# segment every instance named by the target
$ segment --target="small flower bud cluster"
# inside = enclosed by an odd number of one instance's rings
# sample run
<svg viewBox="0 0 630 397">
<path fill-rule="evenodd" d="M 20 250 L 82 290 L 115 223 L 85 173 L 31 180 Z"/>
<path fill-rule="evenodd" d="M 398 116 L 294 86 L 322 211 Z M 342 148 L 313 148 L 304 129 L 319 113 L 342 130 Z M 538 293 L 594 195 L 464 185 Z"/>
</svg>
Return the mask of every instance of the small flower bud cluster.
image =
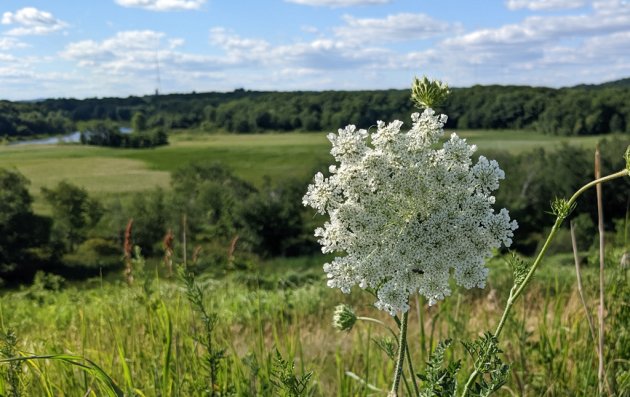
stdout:
<svg viewBox="0 0 630 397">
<path fill-rule="evenodd" d="M 429 80 L 425 75 L 422 79 L 414 78 L 412 86 L 412 93 L 411 98 L 418 108 L 423 109 L 430 108 L 434 108 L 444 102 L 450 94 L 450 91 L 448 85 L 438 80 Z"/>
<path fill-rule="evenodd" d="M 408 311 L 409 295 L 420 292 L 432 305 L 450 294 L 449 279 L 451 273 L 457 284 L 467 288 L 484 287 L 488 272 L 484 263 L 500 245 L 509 246 L 517 225 L 503 208 L 496 214 L 492 207 L 495 201 L 492 192 L 497 189 L 504 174 L 496 162 L 481 156 L 474 165 L 471 158 L 476 148 L 454 134 L 438 149 L 437 145 L 442 135 L 446 117 L 428 109 L 421 114 L 412 114 L 413 125 L 409 131 L 401 132 L 402 122 L 397 121 L 387 124 L 379 120 L 375 133 L 357 129 L 352 125 L 327 136 L 332 144 L 331 152 L 338 164 L 329 167 L 330 177 L 317 173 L 302 202 L 331 218 L 315 231 L 324 253 L 336 252 L 341 255 L 323 266 L 330 286 L 348 293 L 353 286 L 375 289 L 378 299 L 375 305 L 393 315 L 398 311 Z"/>
<path fill-rule="evenodd" d="M 357 317 L 353 310 L 350 306 L 343 304 L 336 306 L 333 316 L 333 327 L 340 331 L 350 331 L 353 327 L 357 320 Z"/>
</svg>

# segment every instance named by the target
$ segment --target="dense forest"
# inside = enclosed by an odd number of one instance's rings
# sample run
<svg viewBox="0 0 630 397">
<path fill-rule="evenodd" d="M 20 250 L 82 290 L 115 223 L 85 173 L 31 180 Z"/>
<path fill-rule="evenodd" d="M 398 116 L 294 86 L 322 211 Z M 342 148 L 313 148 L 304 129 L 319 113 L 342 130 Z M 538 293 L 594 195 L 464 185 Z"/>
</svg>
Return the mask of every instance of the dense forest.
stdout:
<svg viewBox="0 0 630 397">
<path fill-rule="evenodd" d="M 351 123 L 367 129 L 377 120 L 405 119 L 412 109 L 408 90 L 296 92 L 263 92 L 238 89 L 228 93 L 194 93 L 121 98 L 51 99 L 34 102 L 18 102 L 0 101 L 0 138 L 20 139 L 35 135 L 59 134 L 89 129 L 90 123 L 103 122 L 116 126 L 130 126 L 139 121 L 144 129 L 195 129 L 208 132 L 257 133 L 268 131 L 312 131 L 333 130 Z M 523 86 L 475 86 L 467 88 L 454 88 L 444 111 L 450 117 L 446 128 L 469 129 L 525 129 L 560 135 L 588 135 L 612 132 L 630 132 L 630 78 L 600 85 L 585 85 L 558 89 Z"/>
</svg>

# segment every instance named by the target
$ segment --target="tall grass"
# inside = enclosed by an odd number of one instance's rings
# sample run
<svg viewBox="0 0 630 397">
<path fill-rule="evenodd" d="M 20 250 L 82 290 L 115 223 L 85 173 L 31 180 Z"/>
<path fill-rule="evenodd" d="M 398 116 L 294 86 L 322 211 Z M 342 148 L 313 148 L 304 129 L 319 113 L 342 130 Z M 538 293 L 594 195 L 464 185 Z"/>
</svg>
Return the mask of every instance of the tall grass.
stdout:
<svg viewBox="0 0 630 397">
<path fill-rule="evenodd" d="M 4 293 L 0 300 L 1 330 L 15 329 L 13 342 L 3 341 L 0 391 L 9 396 L 63 396 L 106 395 L 108 384 L 98 369 L 112 381 L 111 390 L 121 390 L 129 396 L 277 395 L 366 396 L 388 389 L 395 363 L 381 346 L 394 343 L 388 330 L 376 323 L 359 322 L 350 333 L 338 333 L 330 325 L 333 308 L 340 301 L 355 307 L 359 316 L 373 312 L 370 296 L 345 295 L 324 286 L 320 267 L 306 264 L 320 261 L 309 259 L 302 262 L 267 263 L 259 267 L 222 276 L 197 275 L 191 283 L 160 279 L 149 264 L 130 287 L 123 281 L 94 280 L 60 289 L 53 283 L 40 282 L 30 287 Z M 538 275 L 522 300 L 516 303 L 516 315 L 506 322 L 503 346 L 508 361 L 514 363 L 512 377 L 499 395 L 548 396 L 592 396 L 598 394 L 597 362 L 575 283 L 574 268 L 552 261 Z M 486 330 L 493 326 L 500 309 L 499 301 L 511 288 L 511 272 L 503 259 L 494 259 L 487 290 L 456 291 L 453 297 L 430 309 L 420 300 L 422 319 L 412 307 L 408 331 L 409 341 L 423 341 L 428 353 L 449 335 L 459 340 L 475 337 L 470 330 Z M 626 327 L 628 319 L 621 318 L 607 323 L 608 373 L 620 375 L 615 390 L 628 392 L 623 383 L 628 369 L 620 327 Z M 624 271 L 612 265 L 605 284 L 616 287 L 606 291 L 608 306 L 623 308 L 628 294 Z M 585 296 L 596 297 L 597 269 L 589 265 L 583 269 Z M 428 354 L 415 350 L 411 358 L 418 369 Z M 460 343 L 451 344 L 455 352 L 446 351 L 446 358 L 462 355 Z M 212 347 L 207 344 L 208 332 L 205 316 L 214 319 L 211 331 Z M 383 313 L 377 319 L 396 329 L 392 318 Z M 196 285 L 203 293 L 191 300 L 187 293 Z M 212 361 L 212 352 L 222 351 L 221 359 Z M 612 255 L 606 258 L 611 263 L 619 259 Z M 208 313 L 200 315 L 201 305 Z"/>
</svg>

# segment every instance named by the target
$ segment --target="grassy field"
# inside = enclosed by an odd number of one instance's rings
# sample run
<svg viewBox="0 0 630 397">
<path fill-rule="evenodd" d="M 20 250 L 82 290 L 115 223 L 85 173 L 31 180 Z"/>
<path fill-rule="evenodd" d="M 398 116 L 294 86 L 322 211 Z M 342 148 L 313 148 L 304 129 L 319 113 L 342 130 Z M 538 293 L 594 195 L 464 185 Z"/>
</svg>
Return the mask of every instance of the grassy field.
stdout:
<svg viewBox="0 0 630 397">
<path fill-rule="evenodd" d="M 157 186 L 168 187 L 170 178 L 169 172 L 188 162 L 200 160 L 219 161 L 232 167 L 237 175 L 256 184 L 261 184 L 265 176 L 278 180 L 289 177 L 306 179 L 319 167 L 330 162 L 329 151 L 330 145 L 324 133 L 299 133 L 244 135 L 204 135 L 185 132 L 171 136 L 171 145 L 148 150 L 126 149 L 115 149 L 74 145 L 38 145 L 0 146 L 0 167 L 15 167 L 31 181 L 31 192 L 36 198 L 35 208 L 39 211 L 46 210 L 38 200 L 41 186 L 52 186 L 63 179 L 84 187 L 91 193 L 101 196 L 116 195 L 146 190 Z M 551 136 L 519 131 L 463 131 L 460 135 L 479 147 L 480 151 L 499 149 L 517 153 L 537 147 L 552 148 L 564 143 L 593 148 L 600 137 L 584 137 L 572 138 Z"/>
<path fill-rule="evenodd" d="M 326 287 L 320 268 L 322 257 L 304 260 L 284 260 L 262 263 L 246 271 L 206 274 L 196 281 L 204 293 L 203 304 L 215 320 L 211 333 L 214 348 L 224 352 L 216 370 L 213 395 L 255 396 L 288 395 L 272 383 L 279 367 L 275 357 L 276 347 L 284 358 L 296 363 L 293 375 L 300 376 L 311 370 L 314 374 L 306 395 L 327 396 L 379 396 L 388 387 L 394 363 L 373 341 L 388 342 L 389 332 L 380 325 L 360 320 L 349 333 L 335 331 L 330 324 L 334 307 L 341 302 L 351 305 L 362 316 L 371 316 L 395 328 L 392 318 L 372 307 L 373 297 L 354 291 L 350 296 Z M 31 287 L 0 296 L 0 330 L 12 329 L 18 337 L 12 348 L 24 355 L 61 353 L 79 355 L 99 365 L 128 396 L 211 396 L 206 347 L 201 342 L 206 335 L 202 315 L 188 300 L 182 281 L 157 278 L 150 268 L 133 286 L 96 279 L 89 282 L 60 288 L 54 279 L 41 279 Z M 576 292 L 573 267 L 551 260 L 544 267 L 517 306 L 502 339 L 506 362 L 514 363 L 510 380 L 497 395 L 502 396 L 595 396 L 597 386 L 597 360 L 582 307 Z M 495 327 L 509 289 L 511 276 L 505 262 L 500 258 L 491 263 L 491 276 L 486 290 L 455 290 L 452 296 L 432 307 L 417 301 L 412 303 L 409 338 L 417 371 L 421 371 L 430 347 L 448 336 L 456 338 L 454 348 L 446 357 L 464 359 L 465 355 L 459 342 Z M 18 368 L 26 396 L 105 396 L 102 383 L 79 367 L 55 360 L 38 360 L 25 363 Z M 624 274 L 612 266 L 608 273 L 607 301 L 610 308 L 610 325 L 629 291 Z M 623 363 L 624 330 L 611 327 L 607 338 L 608 370 L 612 378 Z M 597 268 L 592 266 L 585 269 L 584 283 L 590 308 L 596 303 Z M 6 352 L 8 344 L 6 338 L 0 345 Z"/>
<path fill-rule="evenodd" d="M 238 136 L 234 135 L 201 135 L 181 134 L 173 137 L 169 146 L 146 150 L 116 149 L 75 145 L 25 145 L 0 147 L 0 167 L 16 168 L 31 181 L 30 192 L 36 199 L 36 211 L 44 208 L 38 201 L 41 187 L 53 185 L 63 179 L 84 187 L 90 192 L 100 197 L 117 194 L 141 191 L 159 186 L 168 188 L 170 181 L 170 172 L 188 162 L 203 160 L 222 162 L 232 167 L 237 175 L 256 184 L 262 183 L 264 177 L 268 176 L 275 180 L 287 177 L 307 178 L 317 164 L 327 158 L 328 142 L 323 134 L 278 134 Z"/>
</svg>

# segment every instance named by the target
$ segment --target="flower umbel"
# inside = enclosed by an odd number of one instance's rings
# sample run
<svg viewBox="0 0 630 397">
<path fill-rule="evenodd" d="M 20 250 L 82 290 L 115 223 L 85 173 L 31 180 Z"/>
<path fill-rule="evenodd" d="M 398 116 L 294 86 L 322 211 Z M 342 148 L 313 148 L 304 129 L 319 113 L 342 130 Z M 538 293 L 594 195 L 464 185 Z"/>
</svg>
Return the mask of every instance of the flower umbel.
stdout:
<svg viewBox="0 0 630 397">
<path fill-rule="evenodd" d="M 357 320 L 357 317 L 353 310 L 349 305 L 341 304 L 336 307 L 333 316 L 333 327 L 340 331 L 350 331 L 353 327 Z"/>
<path fill-rule="evenodd" d="M 446 117 L 428 109 L 421 114 L 413 113 L 411 130 L 401 132 L 402 122 L 378 122 L 376 131 L 371 133 L 349 126 L 328 137 L 332 144 L 331 152 L 338 164 L 330 167 L 330 177 L 318 173 L 303 199 L 303 203 L 330 217 L 329 221 L 315 231 L 324 252 L 336 252 L 341 255 L 323 266 L 328 278 L 328 285 L 348 293 L 354 285 L 375 290 L 378 298 L 375 305 L 393 315 L 398 311 L 407 311 L 409 296 L 417 292 L 426 297 L 431 305 L 450 294 L 449 279 L 451 272 L 457 283 L 467 288 L 484 287 L 488 271 L 483 264 L 500 245 L 509 246 L 517 223 L 510 220 L 507 210 L 503 209 L 496 214 L 492 208 L 495 198 L 491 195 L 505 175 L 496 162 L 481 156 L 475 165 L 470 158 L 476 149 L 454 134 L 439 148 L 434 148 L 442 135 Z"/>
<path fill-rule="evenodd" d="M 437 80 L 429 80 L 425 75 L 422 79 L 414 78 L 412 86 L 412 93 L 411 98 L 415 103 L 417 107 L 423 110 L 429 108 L 435 108 L 444 102 L 450 93 L 450 91 L 447 84 Z"/>
</svg>

